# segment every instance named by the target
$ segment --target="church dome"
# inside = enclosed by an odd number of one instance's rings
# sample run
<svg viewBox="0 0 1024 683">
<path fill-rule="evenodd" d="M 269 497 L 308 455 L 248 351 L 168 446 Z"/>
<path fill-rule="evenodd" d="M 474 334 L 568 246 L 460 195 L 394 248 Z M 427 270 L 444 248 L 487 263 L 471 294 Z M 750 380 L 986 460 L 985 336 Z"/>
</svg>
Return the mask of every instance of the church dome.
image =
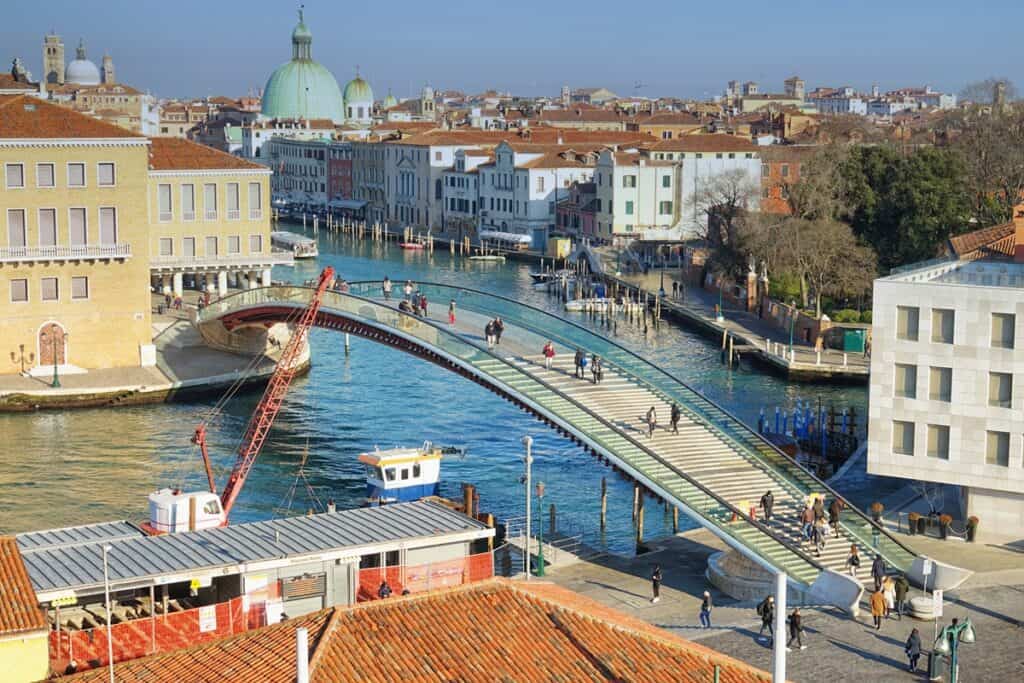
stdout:
<svg viewBox="0 0 1024 683">
<path fill-rule="evenodd" d="M 76 59 L 70 62 L 65 71 L 65 82 L 82 85 L 97 85 L 101 83 L 100 71 L 96 64 L 87 59 L 84 41 L 80 41 L 79 45 L 76 52 Z"/>
<path fill-rule="evenodd" d="M 392 107 L 397 106 L 398 101 L 389 90 L 387 95 L 383 101 L 383 108 L 388 109 Z"/>
<path fill-rule="evenodd" d="M 284 63 L 273 72 L 268 80 L 263 93 L 261 112 L 264 117 L 277 118 L 329 119 L 340 124 L 344 121 L 343 98 L 336 79 L 325 67 L 312 59 L 311 51 L 312 35 L 304 23 L 301 10 L 298 23 L 292 34 L 293 55 L 291 61 Z"/>
<path fill-rule="evenodd" d="M 363 79 L 358 75 L 346 85 L 344 91 L 343 96 L 346 104 L 358 102 L 361 103 L 373 103 L 373 92 L 368 82 Z"/>
</svg>

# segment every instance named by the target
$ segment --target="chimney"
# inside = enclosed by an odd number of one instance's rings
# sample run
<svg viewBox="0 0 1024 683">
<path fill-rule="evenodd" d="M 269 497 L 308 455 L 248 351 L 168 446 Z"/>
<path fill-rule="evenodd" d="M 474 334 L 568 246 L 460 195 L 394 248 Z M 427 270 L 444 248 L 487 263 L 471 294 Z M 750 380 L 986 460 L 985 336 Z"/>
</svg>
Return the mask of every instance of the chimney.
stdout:
<svg viewBox="0 0 1024 683">
<path fill-rule="evenodd" d="M 308 643 L 308 631 L 305 627 L 296 629 L 296 683 L 309 683 L 309 666 Z"/>
<path fill-rule="evenodd" d="M 1013 210 L 1013 221 L 1015 229 L 1014 240 L 1014 262 L 1024 262 L 1024 203 L 1020 203 L 1015 206 Z"/>
</svg>

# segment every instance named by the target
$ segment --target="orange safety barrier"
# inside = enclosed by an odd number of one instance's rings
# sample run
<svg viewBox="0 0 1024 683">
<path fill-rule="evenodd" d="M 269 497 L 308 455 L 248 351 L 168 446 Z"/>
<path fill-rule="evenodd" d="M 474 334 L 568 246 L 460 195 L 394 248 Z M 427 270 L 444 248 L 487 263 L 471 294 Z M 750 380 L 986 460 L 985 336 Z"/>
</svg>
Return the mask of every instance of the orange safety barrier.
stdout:
<svg viewBox="0 0 1024 683">
<path fill-rule="evenodd" d="M 491 552 L 485 552 L 459 559 L 408 566 L 394 566 L 363 569 L 359 571 L 359 583 L 356 600 L 360 602 L 378 599 L 382 581 L 386 581 L 394 597 L 400 595 L 407 589 L 411 594 L 444 587 L 455 586 L 486 579 L 493 577 L 493 557 Z"/>
<path fill-rule="evenodd" d="M 178 649 L 228 636 L 265 625 L 265 616 L 262 611 L 251 610 L 247 615 L 243 610 L 243 598 L 239 597 L 223 603 L 113 624 L 110 629 L 115 663 L 162 652 Z M 91 629 L 51 631 L 49 635 L 50 664 L 54 672 L 63 672 L 73 658 L 79 671 L 107 665 L 108 661 L 107 627 L 99 626 Z"/>
</svg>

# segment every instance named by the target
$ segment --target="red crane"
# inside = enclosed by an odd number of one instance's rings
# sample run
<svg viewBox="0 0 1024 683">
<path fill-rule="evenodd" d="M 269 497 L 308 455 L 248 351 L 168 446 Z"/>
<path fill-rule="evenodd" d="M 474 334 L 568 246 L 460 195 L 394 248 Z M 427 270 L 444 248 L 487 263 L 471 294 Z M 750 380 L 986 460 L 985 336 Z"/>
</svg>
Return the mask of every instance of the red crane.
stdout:
<svg viewBox="0 0 1024 683">
<path fill-rule="evenodd" d="M 260 401 L 252 415 L 241 443 L 234 466 L 226 484 L 220 495 L 222 511 L 222 525 L 226 525 L 231 510 L 264 443 L 297 370 L 297 361 L 322 303 L 322 297 L 334 278 L 335 270 L 331 267 L 326 267 L 321 274 L 309 303 L 302 313 L 278 360 L 276 368 L 267 385 Z M 211 493 L 217 494 L 211 462 L 205 442 L 206 428 L 205 423 L 197 427 L 191 441 L 200 448 Z"/>
</svg>

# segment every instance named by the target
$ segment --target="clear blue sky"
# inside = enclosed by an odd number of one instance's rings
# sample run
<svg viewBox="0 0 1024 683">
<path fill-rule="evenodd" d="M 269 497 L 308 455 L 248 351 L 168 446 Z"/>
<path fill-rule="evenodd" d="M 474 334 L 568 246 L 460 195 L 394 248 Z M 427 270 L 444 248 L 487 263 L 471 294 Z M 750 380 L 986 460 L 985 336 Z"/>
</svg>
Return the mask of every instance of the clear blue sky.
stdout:
<svg viewBox="0 0 1024 683">
<path fill-rule="evenodd" d="M 967 82 L 992 76 L 1007 77 L 1024 87 L 1024 47 L 1020 35 L 1024 14 L 1023 0 L 886 0 L 808 0 L 705 2 L 678 0 L 563 2 L 556 0 L 522 0 L 516 3 L 475 0 L 355 2 L 307 0 L 305 18 L 314 35 L 313 56 L 333 71 L 343 87 L 358 64 L 380 98 L 391 88 L 398 97 L 416 92 L 427 80 L 436 87 L 477 91 L 488 86 L 524 94 L 555 94 L 563 83 L 576 87 L 604 85 L 625 96 L 641 81 L 640 94 L 692 96 L 719 93 L 728 79 L 757 80 L 764 91 L 780 91 L 784 77 L 799 73 L 809 85 L 851 85 L 865 90 L 875 81 L 884 89 L 925 83 L 955 93 Z M 0 53 L 5 70 L 14 56 L 21 56 L 36 77 L 41 73 L 42 36 L 52 28 L 64 38 L 67 59 L 72 59 L 79 37 L 86 39 L 90 58 L 98 63 L 105 50 L 114 57 L 119 80 L 162 96 L 238 95 L 263 86 L 272 69 L 290 57 L 290 38 L 298 3 L 279 0 L 106 0 L 5 0 L 0 29 Z"/>
</svg>

